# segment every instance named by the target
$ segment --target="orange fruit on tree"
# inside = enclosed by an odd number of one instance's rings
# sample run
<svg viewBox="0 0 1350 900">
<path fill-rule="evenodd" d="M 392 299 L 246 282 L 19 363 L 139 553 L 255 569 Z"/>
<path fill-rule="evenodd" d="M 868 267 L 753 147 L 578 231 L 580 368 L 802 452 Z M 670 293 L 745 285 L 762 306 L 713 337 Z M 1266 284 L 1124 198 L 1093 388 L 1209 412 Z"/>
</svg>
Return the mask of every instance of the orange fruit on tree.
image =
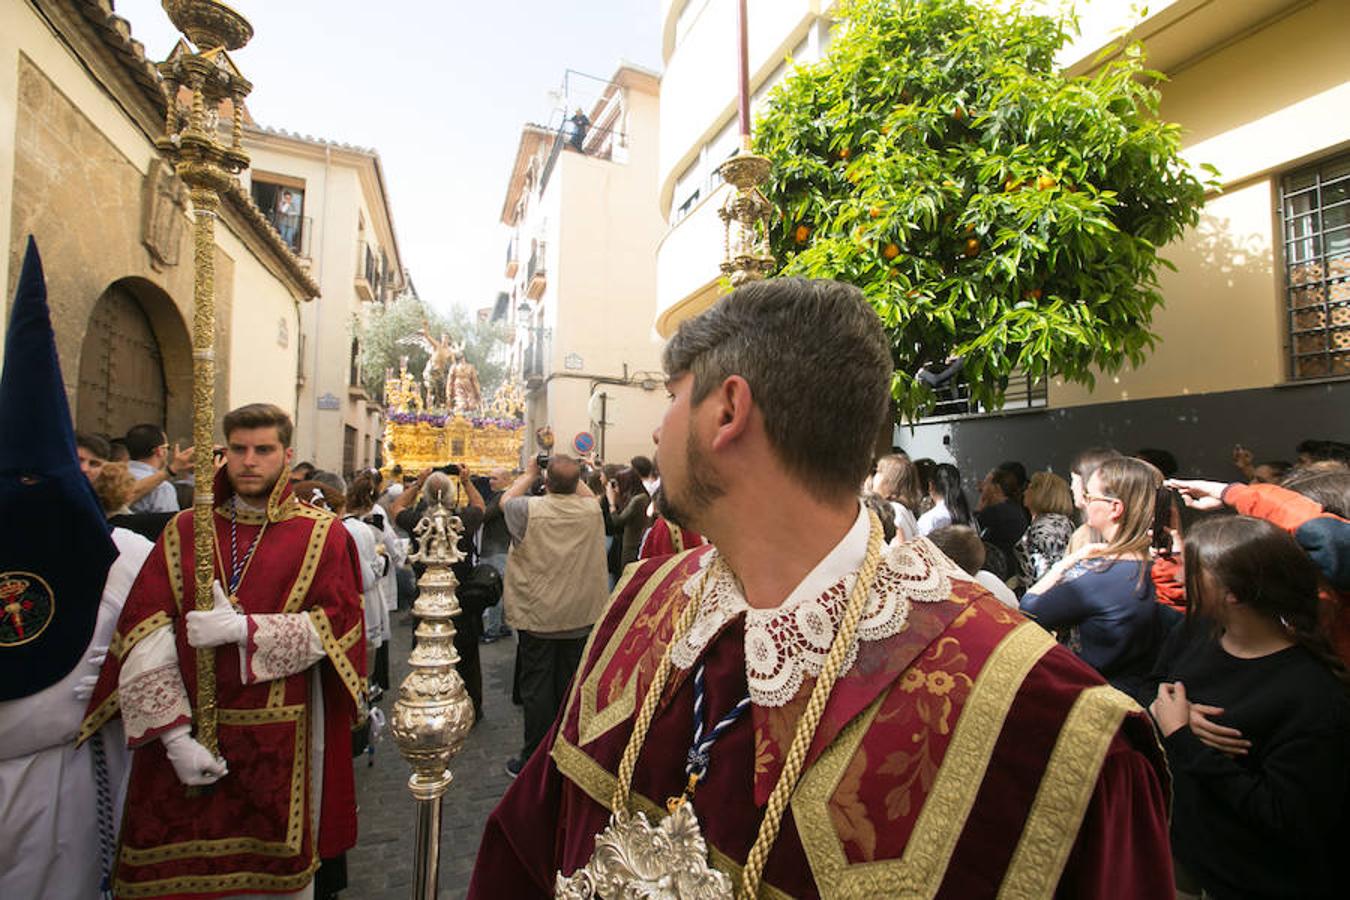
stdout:
<svg viewBox="0 0 1350 900">
<path fill-rule="evenodd" d="M 955 109 L 952 114 L 952 119 L 959 123 L 964 121 L 966 117 L 966 113 L 964 109 L 958 106 Z"/>
<path fill-rule="evenodd" d="M 841 160 L 845 160 L 849 159 L 851 155 L 851 151 L 848 147 L 844 147 L 838 151 L 838 155 Z"/>
<path fill-rule="evenodd" d="M 965 233 L 969 234 L 973 233 L 975 229 L 975 223 L 967 223 L 964 227 Z"/>
<path fill-rule="evenodd" d="M 806 224 L 799 224 L 794 232 L 794 239 L 797 244 L 804 244 L 811 234 L 811 230 Z"/>
<path fill-rule="evenodd" d="M 1042 191 L 1048 190 L 1054 187 L 1057 183 L 1055 178 L 1049 175 L 1042 175 L 1037 180 L 1036 184 L 1038 189 Z"/>
<path fill-rule="evenodd" d="M 979 240 L 975 238 L 970 238 L 965 243 L 964 253 L 966 257 L 974 257 L 979 254 L 981 247 Z"/>
<path fill-rule="evenodd" d="M 1042 290 L 1039 288 L 1033 288 L 1024 292 L 1024 298 L 1032 300 L 1039 300 L 1042 296 Z"/>
<path fill-rule="evenodd" d="M 894 243 L 887 243 L 883 249 L 882 254 L 885 259 L 889 261 L 895 259 L 900 253 L 900 248 Z"/>
<path fill-rule="evenodd" d="M 881 217 L 883 211 L 878 207 L 874 206 L 869 209 L 869 215 L 872 219 L 876 219 Z"/>
</svg>

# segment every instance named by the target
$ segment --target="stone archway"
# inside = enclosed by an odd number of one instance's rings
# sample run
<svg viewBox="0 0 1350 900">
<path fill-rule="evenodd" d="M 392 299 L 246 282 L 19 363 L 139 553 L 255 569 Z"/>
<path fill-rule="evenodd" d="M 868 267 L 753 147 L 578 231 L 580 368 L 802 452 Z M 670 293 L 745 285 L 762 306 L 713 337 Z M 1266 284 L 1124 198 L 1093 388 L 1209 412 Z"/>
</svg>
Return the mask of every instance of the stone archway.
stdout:
<svg viewBox="0 0 1350 900">
<path fill-rule="evenodd" d="M 79 429 L 117 436 L 139 423 L 159 423 L 174 441 L 188 436 L 191 419 L 191 353 L 188 333 L 172 299 L 153 283 L 139 278 L 125 278 L 111 284 L 98 299 L 91 312 L 81 349 L 75 421 Z"/>
</svg>

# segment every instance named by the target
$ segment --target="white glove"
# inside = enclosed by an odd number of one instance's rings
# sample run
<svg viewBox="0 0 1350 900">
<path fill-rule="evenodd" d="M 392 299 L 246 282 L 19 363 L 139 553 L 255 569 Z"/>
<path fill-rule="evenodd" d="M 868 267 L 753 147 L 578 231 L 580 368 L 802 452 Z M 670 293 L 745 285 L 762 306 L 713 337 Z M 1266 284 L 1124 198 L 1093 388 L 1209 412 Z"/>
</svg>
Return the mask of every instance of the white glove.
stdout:
<svg viewBox="0 0 1350 900">
<path fill-rule="evenodd" d="M 91 698 L 98 680 L 98 675 L 87 675 L 80 678 L 73 689 L 73 695 L 75 699 L 81 702 L 86 702 Z"/>
<path fill-rule="evenodd" d="M 237 611 L 229 601 L 219 581 L 214 581 L 213 586 L 214 607 L 209 611 L 189 611 L 186 616 L 186 626 L 189 645 L 195 648 L 212 647 L 229 644 L 241 644 L 247 639 L 247 617 Z"/>
<path fill-rule="evenodd" d="M 81 702 L 87 702 L 91 697 L 98 680 L 98 674 L 82 676 L 78 681 L 72 691 L 75 699 Z M 96 645 L 89 648 L 90 652 L 84 661 L 97 669 L 101 669 L 109 649 L 108 645 Z"/>
<path fill-rule="evenodd" d="M 213 755 L 190 735 L 188 726 L 181 725 L 164 733 L 161 737 L 166 753 L 178 779 L 185 785 L 196 786 L 213 784 L 229 772 L 224 760 Z"/>
</svg>

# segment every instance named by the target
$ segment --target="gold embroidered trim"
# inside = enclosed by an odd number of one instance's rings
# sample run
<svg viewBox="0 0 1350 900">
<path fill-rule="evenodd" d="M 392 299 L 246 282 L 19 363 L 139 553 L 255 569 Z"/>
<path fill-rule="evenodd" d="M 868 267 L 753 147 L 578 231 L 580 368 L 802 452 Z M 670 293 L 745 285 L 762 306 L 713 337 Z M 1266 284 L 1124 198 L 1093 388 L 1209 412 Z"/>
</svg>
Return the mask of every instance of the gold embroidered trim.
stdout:
<svg viewBox="0 0 1350 900">
<path fill-rule="evenodd" d="M 344 653 L 356 645 L 365 635 L 364 621 L 358 621 L 345 635 L 338 639 L 338 646 Z"/>
<path fill-rule="evenodd" d="M 326 654 L 333 664 L 338 675 L 351 694 L 354 702 L 359 706 L 364 692 L 363 680 L 347 656 L 343 646 L 334 635 L 326 613 L 321 609 L 316 608 L 309 610 L 308 614 L 320 638 Z M 344 636 L 344 640 L 359 627 L 363 628 L 363 623 L 359 622 Z"/>
<path fill-rule="evenodd" d="M 74 744 L 77 748 L 92 736 L 120 711 L 120 700 L 118 692 L 115 688 L 98 708 L 84 718 Z"/>
<path fill-rule="evenodd" d="M 614 601 L 626 588 L 637 569 L 637 565 L 631 565 L 624 569 L 611 592 L 604 608 L 597 618 L 596 623 L 588 633 L 581 657 L 582 667 L 589 658 L 598 633 Z M 583 679 L 579 678 L 573 678 L 566 703 L 563 707 L 564 713 L 564 720 L 573 708 Z"/>
<path fill-rule="evenodd" d="M 168 614 L 161 610 L 152 614 L 127 632 L 125 636 L 116 632 L 110 642 L 109 653 L 119 660 L 123 660 L 127 654 L 142 640 L 161 627 L 172 626 L 172 621 Z"/>
<path fill-rule="evenodd" d="M 1126 714 L 1140 711 L 1140 706 L 1110 685 L 1101 685 L 1083 691 L 1076 700 L 1059 734 L 1017 846 L 1007 870 L 998 895 L 1001 900 L 1048 897 L 1055 891 L 1094 791 L 1108 749 Z"/>
<path fill-rule="evenodd" d="M 122 843 L 118 860 L 132 866 L 143 866 L 174 860 L 250 854 L 282 858 L 295 856 L 301 849 L 306 812 L 306 774 L 308 770 L 308 718 L 304 704 L 274 709 L 218 709 L 219 724 L 235 726 L 292 722 L 296 725 L 286 838 L 283 842 L 265 841 L 251 837 L 236 837 L 175 843 L 148 848 L 135 848 Z M 162 882 L 134 883 L 131 889 L 145 889 L 147 885 L 175 882 L 180 879 L 168 879 Z M 213 877 L 186 876 L 187 881 L 211 881 Z M 136 893 L 119 892 L 118 896 L 149 896 L 155 893 Z M 240 877 L 256 877 L 254 873 L 237 873 L 221 878 Z"/>
<path fill-rule="evenodd" d="M 178 524 L 181 516 L 193 514 L 190 510 L 176 514 L 168 523 L 163 533 L 164 539 L 163 549 L 167 575 L 176 609 L 179 615 L 183 615 L 183 592 L 181 558 L 181 536 Z"/>
<path fill-rule="evenodd" d="M 582 750 L 558 734 L 551 755 L 559 771 L 602 807 L 608 809 L 615 787 L 616 778 Z M 736 883 L 740 881 L 742 866 L 709 843 L 710 861 L 714 868 L 725 873 Z M 654 822 L 667 816 L 667 810 L 650 799 L 636 792 L 631 792 L 630 797 L 634 811 L 644 812 Z M 790 895 L 762 881 L 758 897 L 774 900 L 789 900 Z"/>
<path fill-rule="evenodd" d="M 275 679 L 270 682 L 267 701 L 267 707 L 273 709 L 281 707 L 284 704 L 286 679 Z"/>
<path fill-rule="evenodd" d="M 299 612 L 313 582 L 326 542 L 327 536 L 335 518 L 329 516 L 316 521 L 311 530 L 308 543 L 299 573 L 282 610 L 283 614 Z"/>
<path fill-rule="evenodd" d="M 222 709 L 218 710 L 219 720 L 222 724 L 235 725 L 247 725 L 266 724 L 297 719 L 304 712 L 305 708 L 303 704 L 269 708 L 229 709 Z"/>
<path fill-rule="evenodd" d="M 824 897 L 932 897 L 937 894 L 976 797 L 1011 705 L 1031 669 L 1055 643 L 1052 637 L 1038 625 L 1027 622 L 1008 632 L 981 668 L 955 726 L 947 749 L 901 859 L 850 864 L 827 807 L 884 698 L 880 698 L 841 733 L 805 776 L 792 801 L 794 819 L 815 880 Z"/>
<path fill-rule="evenodd" d="M 580 707 L 578 715 L 578 733 L 580 745 L 589 744 L 632 716 L 636 708 L 637 671 L 630 672 L 619 696 L 602 710 L 598 710 L 598 692 L 600 679 L 625 639 L 635 620 L 641 615 L 654 592 L 664 582 L 671 572 L 685 560 L 689 552 L 673 557 L 656 570 L 633 600 L 600 656 L 580 687 Z M 621 584 L 617 586 L 613 596 L 617 596 L 630 580 L 638 567 L 634 566 L 628 569 Z"/>
<path fill-rule="evenodd" d="M 142 882 L 128 882 L 119 877 L 115 880 L 116 896 L 120 898 L 160 897 L 171 894 L 242 892 L 293 892 L 307 886 L 319 865 L 317 854 L 303 872 L 282 876 L 261 873 L 239 872 L 216 876 L 186 876 Z"/>
</svg>

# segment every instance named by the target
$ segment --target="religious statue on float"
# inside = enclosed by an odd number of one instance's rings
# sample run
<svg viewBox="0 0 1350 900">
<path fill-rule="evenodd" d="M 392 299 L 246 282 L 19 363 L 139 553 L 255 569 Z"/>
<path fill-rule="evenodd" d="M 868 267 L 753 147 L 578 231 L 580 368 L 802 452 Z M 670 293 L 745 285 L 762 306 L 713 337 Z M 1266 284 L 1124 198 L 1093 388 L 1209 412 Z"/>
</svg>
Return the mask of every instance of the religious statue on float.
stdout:
<svg viewBox="0 0 1350 900">
<path fill-rule="evenodd" d="M 449 407 L 449 399 L 446 393 L 448 386 L 447 376 L 454 359 L 456 347 L 447 333 L 441 332 L 439 339 L 433 337 L 430 324 L 424 321 L 423 328 L 413 334 L 400 339 L 398 343 L 407 345 L 420 347 L 428 353 L 428 359 L 422 371 L 422 380 L 425 397 L 425 404 L 428 409 Z"/>
<path fill-rule="evenodd" d="M 465 345 L 461 343 L 453 346 L 452 351 L 454 361 L 449 370 L 446 383 L 447 400 L 453 414 L 466 416 L 479 412 L 482 406 L 482 394 L 476 367 L 468 361 L 464 353 Z"/>
</svg>

